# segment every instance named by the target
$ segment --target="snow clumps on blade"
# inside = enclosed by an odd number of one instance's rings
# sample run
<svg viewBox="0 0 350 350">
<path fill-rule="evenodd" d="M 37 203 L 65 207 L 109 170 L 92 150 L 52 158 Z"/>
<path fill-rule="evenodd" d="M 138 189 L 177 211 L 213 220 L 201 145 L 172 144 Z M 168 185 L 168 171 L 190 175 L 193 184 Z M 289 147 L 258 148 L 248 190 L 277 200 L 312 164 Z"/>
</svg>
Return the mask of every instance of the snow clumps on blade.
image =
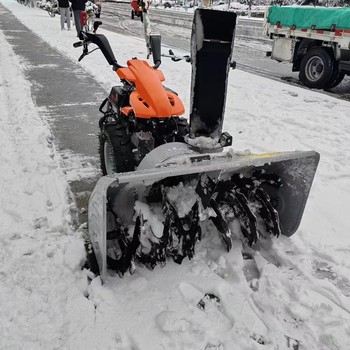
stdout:
<svg viewBox="0 0 350 350">
<path fill-rule="evenodd" d="M 195 190 L 196 188 L 196 182 L 184 185 L 182 181 L 176 186 L 170 187 L 165 190 L 167 197 L 169 201 L 174 207 L 179 217 L 182 218 L 189 214 L 193 206 L 197 201 L 200 202 L 200 199 Z"/>
<path fill-rule="evenodd" d="M 186 139 L 186 142 L 190 145 L 197 148 L 204 149 L 214 149 L 220 147 L 220 145 L 217 141 L 210 137 L 208 137 L 200 136 L 193 139 L 189 138 Z"/>
</svg>

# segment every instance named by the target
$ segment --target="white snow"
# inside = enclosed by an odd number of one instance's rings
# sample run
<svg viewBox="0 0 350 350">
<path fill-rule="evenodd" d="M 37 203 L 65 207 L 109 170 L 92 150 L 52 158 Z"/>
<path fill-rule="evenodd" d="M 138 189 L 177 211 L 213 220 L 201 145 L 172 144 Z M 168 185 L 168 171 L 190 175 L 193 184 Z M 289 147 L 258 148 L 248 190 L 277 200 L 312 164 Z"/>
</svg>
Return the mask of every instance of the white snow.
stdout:
<svg viewBox="0 0 350 350">
<path fill-rule="evenodd" d="M 201 137 L 197 137 L 194 139 L 188 138 L 187 142 L 192 146 L 197 147 L 203 149 L 214 149 L 220 147 L 217 141 L 209 137 L 199 136 Z"/>
<path fill-rule="evenodd" d="M 317 92 L 281 83 L 236 70 L 230 74 L 224 129 L 234 135 L 234 151 L 265 152 L 287 150 L 315 150 L 321 153 L 321 160 L 301 224 L 295 235 L 261 243 L 258 250 L 248 249 L 233 235 L 233 249 L 227 253 L 214 228 L 209 226 L 201 242 L 197 245 L 195 258 L 178 265 L 171 261 L 162 269 L 158 267 L 152 272 L 138 265 L 134 275 L 122 278 L 111 275 L 103 285 L 98 277 L 87 283 L 87 271 L 81 269 L 84 257 L 83 237 L 71 228 L 69 181 L 78 177 L 74 171 L 64 172 L 60 165 L 61 154 L 57 152 L 48 121 L 41 117 L 31 98 L 30 83 L 24 76 L 26 65 L 15 54 L 6 40 L 8 34 L 0 31 L 0 149 L 0 331 L 0 349 L 189 349 L 252 350 L 259 349 L 350 350 L 350 226 L 348 218 L 350 206 L 350 132 L 349 103 Z M 52 18 L 43 10 L 25 7 L 12 0 L 0 0 L 25 25 L 64 55 L 76 62 L 81 52 L 71 46 L 76 39 L 75 32 L 60 31 L 59 16 Z M 166 85 L 178 92 L 188 110 L 189 102 L 190 67 L 187 63 L 164 60 L 161 67 L 166 78 Z M 146 58 L 145 41 L 105 31 L 101 28 L 100 32 L 106 34 L 120 64 L 135 56 Z M 99 51 L 81 61 L 81 66 L 108 90 L 119 81 Z M 196 305 L 205 295 L 211 293 L 221 298 L 219 305 L 206 300 L 208 307 L 203 311 Z M 243 260 L 242 251 L 252 258 Z M 87 174 L 94 173 L 88 167 Z"/>
</svg>

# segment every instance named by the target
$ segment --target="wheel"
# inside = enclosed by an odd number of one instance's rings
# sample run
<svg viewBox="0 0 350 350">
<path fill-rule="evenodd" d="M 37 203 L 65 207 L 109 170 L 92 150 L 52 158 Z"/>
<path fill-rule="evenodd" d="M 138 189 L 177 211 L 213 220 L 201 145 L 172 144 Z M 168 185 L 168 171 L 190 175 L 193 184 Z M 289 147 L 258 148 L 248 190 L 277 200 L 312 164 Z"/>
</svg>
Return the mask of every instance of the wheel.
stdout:
<svg viewBox="0 0 350 350">
<path fill-rule="evenodd" d="M 133 9 L 131 12 L 131 19 L 134 19 L 135 15 L 135 13 Z"/>
<path fill-rule="evenodd" d="M 336 73 L 337 73 L 330 81 L 328 85 L 327 83 L 326 89 L 330 89 L 334 88 L 340 84 L 344 78 L 345 77 L 345 73 L 341 71 L 337 70 Z"/>
<path fill-rule="evenodd" d="M 118 124 L 111 124 L 109 125 L 103 126 L 102 130 L 99 136 L 99 149 L 101 168 L 103 175 L 109 175 L 115 173 L 134 171 L 133 147 L 130 136 L 127 134 L 125 126 Z"/>
<path fill-rule="evenodd" d="M 308 87 L 313 88 L 321 89 L 325 88 L 331 79 L 335 68 L 335 61 L 327 51 L 323 48 L 318 47 L 310 50 L 303 56 L 300 67 L 300 72 L 299 77 L 303 84 Z"/>
</svg>

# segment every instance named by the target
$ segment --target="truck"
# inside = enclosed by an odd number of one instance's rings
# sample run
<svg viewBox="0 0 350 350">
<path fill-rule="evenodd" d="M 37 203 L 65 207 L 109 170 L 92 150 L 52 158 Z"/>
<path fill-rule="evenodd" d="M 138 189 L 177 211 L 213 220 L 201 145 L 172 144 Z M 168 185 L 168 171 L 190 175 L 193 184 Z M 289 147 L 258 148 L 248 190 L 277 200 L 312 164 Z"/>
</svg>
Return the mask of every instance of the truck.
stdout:
<svg viewBox="0 0 350 350">
<path fill-rule="evenodd" d="M 280 62 L 292 62 L 292 71 L 299 72 L 299 79 L 306 87 L 318 89 L 331 89 L 340 84 L 345 75 L 350 75 L 350 8 L 336 8 L 305 6 L 268 6 L 265 12 L 263 28 L 263 34 L 273 40 L 272 45 L 272 51 L 267 53 L 271 58 Z"/>
</svg>

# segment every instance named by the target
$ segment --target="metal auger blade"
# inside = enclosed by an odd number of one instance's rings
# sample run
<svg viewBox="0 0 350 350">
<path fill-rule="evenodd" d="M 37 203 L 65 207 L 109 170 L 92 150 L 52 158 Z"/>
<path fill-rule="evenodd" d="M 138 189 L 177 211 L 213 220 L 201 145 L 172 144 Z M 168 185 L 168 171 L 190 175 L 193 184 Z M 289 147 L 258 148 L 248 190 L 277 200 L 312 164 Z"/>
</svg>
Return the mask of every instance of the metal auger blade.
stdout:
<svg viewBox="0 0 350 350">
<path fill-rule="evenodd" d="M 199 205 L 197 201 L 193 206 L 191 210 L 192 215 L 190 228 L 189 229 L 186 233 L 185 237 L 186 237 L 184 244 L 183 250 L 187 256 L 191 259 L 192 259 L 194 255 L 195 245 L 196 241 L 201 239 L 201 229 L 199 225 Z"/>
<path fill-rule="evenodd" d="M 265 191 L 260 188 L 257 188 L 255 192 L 255 196 L 258 201 L 262 206 L 259 212 L 265 224 L 267 231 L 277 237 L 281 234 L 281 231 L 279 222 L 279 218 L 277 210 L 273 207 L 270 201 L 270 199 L 268 195 Z"/>
<path fill-rule="evenodd" d="M 231 177 L 237 181 L 222 181 L 218 183 L 217 188 L 217 202 L 222 202 L 227 204 L 233 211 L 235 217 L 239 220 L 243 236 L 247 239 L 249 245 L 256 243 L 258 237 L 257 226 L 257 220 L 254 214 L 251 210 L 248 204 L 248 200 L 245 194 L 241 193 L 239 186 L 245 188 L 247 183 L 247 179 L 236 176 Z"/>
<path fill-rule="evenodd" d="M 149 240 L 151 247 L 150 251 L 146 253 L 142 252 L 142 251 L 136 255 L 136 260 L 141 263 L 145 265 L 148 269 L 153 270 L 159 262 L 161 266 L 164 266 L 166 262 L 166 251 L 165 246 L 162 242 L 156 243 Z"/>
<path fill-rule="evenodd" d="M 167 245 L 169 245 L 170 232 L 171 220 L 171 215 L 168 210 L 168 203 L 164 199 L 165 194 L 164 193 L 164 187 L 160 187 L 158 192 L 162 196 L 163 200 L 163 211 L 165 214 L 165 219 L 164 223 L 162 236 L 158 240 L 158 242 L 155 242 L 149 239 L 148 240 L 149 244 L 152 248 L 146 253 L 142 252 L 142 249 L 137 255 L 137 261 L 145 265 L 149 269 L 153 270 L 159 262 L 163 267 L 166 262 L 167 249 Z"/>
<path fill-rule="evenodd" d="M 194 255 L 195 242 L 201 238 L 201 229 L 199 225 L 199 208 L 198 201 L 194 204 L 189 214 L 184 218 L 179 217 L 175 209 L 169 201 L 165 199 L 166 206 L 165 204 L 166 212 L 164 216 L 169 217 L 167 227 L 169 224 L 169 233 L 170 231 L 167 247 L 167 254 L 173 257 L 174 262 L 181 264 L 185 257 L 192 259 Z M 175 235 L 178 244 L 174 245 L 174 237 Z"/>
<path fill-rule="evenodd" d="M 266 232 L 277 237 L 280 235 L 281 231 L 279 223 L 279 217 L 278 213 L 271 203 L 269 195 L 260 186 L 267 183 L 277 189 L 281 187 L 281 178 L 275 174 L 267 174 L 256 171 L 249 178 L 243 177 L 238 174 L 234 174 L 231 179 L 235 192 L 239 194 L 237 199 L 241 198 L 247 205 L 252 215 L 256 216 L 256 229 L 257 237 L 265 237 L 264 233 Z M 252 208 L 258 205 L 259 209 L 252 211 L 247 203 L 251 203 Z M 261 229 L 262 222 L 266 230 Z M 239 197 L 244 195 L 244 198 Z M 252 223 L 250 228 L 253 228 Z M 257 242 L 255 239 L 253 243 Z"/>
<path fill-rule="evenodd" d="M 247 194 L 250 190 L 245 190 L 245 186 L 250 183 L 249 179 L 242 178 L 238 175 L 231 177 L 239 181 L 225 180 L 227 181 L 219 181 L 216 186 L 215 191 L 216 199 L 211 198 L 210 205 L 216 213 L 216 217 L 211 217 L 211 219 L 217 228 L 226 244 L 228 251 L 232 248 L 231 232 L 226 221 L 221 212 L 217 203 L 226 203 L 232 210 L 236 218 L 239 219 L 241 228 L 243 235 L 248 241 L 249 246 L 257 242 L 258 237 L 257 224 L 257 220 L 254 214 L 248 204 Z M 242 186 L 244 193 L 240 192 Z"/>
<path fill-rule="evenodd" d="M 249 245 L 253 245 L 257 241 L 258 237 L 257 228 L 257 222 L 256 217 L 249 207 L 247 197 L 240 192 L 236 191 L 230 194 L 236 199 L 238 214 L 240 218 L 241 228 L 243 234 L 247 240 Z"/>
<path fill-rule="evenodd" d="M 210 205 L 213 210 L 215 211 L 216 215 L 216 217 L 210 217 L 210 218 L 214 224 L 218 231 L 220 235 L 220 238 L 224 241 L 226 245 L 227 251 L 230 251 L 232 247 L 231 230 L 230 230 L 227 222 L 223 216 L 220 210 L 219 210 L 217 202 L 212 198 L 210 201 Z"/>
<path fill-rule="evenodd" d="M 217 202 L 213 197 L 217 184 L 214 180 L 213 180 L 206 174 L 201 174 L 198 182 L 196 188 L 196 192 L 200 197 L 203 208 L 207 208 L 209 206 L 213 209 L 216 215 L 215 217 L 209 217 L 217 229 L 219 233 L 220 238 L 224 241 L 226 245 L 227 251 L 231 251 L 232 245 L 231 232 L 226 221 L 219 208 Z"/>
<path fill-rule="evenodd" d="M 116 271 L 122 276 L 129 268 L 130 273 L 133 274 L 133 262 L 138 248 L 140 244 L 140 238 L 143 222 L 142 213 L 137 218 L 135 223 L 135 227 L 132 240 L 129 243 L 125 238 L 125 237 L 118 239 L 118 243 L 121 251 L 121 255 L 119 259 L 115 259 L 107 255 L 107 263 L 108 267 Z"/>
<path fill-rule="evenodd" d="M 178 250 L 181 245 L 181 232 L 178 231 L 183 227 L 179 227 L 177 217 L 176 211 L 173 206 L 169 202 L 165 196 L 163 199 L 163 211 L 165 216 L 164 229 L 166 232 L 168 238 L 166 243 L 167 251 L 167 255 L 174 257 L 178 255 Z M 180 263 L 183 261 L 181 259 Z"/>
<path fill-rule="evenodd" d="M 201 174 L 199 178 L 199 180 L 196 187 L 196 192 L 199 196 L 201 198 L 201 202 L 203 206 L 203 208 L 207 208 L 210 203 L 211 200 L 216 187 L 216 182 L 211 179 L 207 174 Z"/>
</svg>

